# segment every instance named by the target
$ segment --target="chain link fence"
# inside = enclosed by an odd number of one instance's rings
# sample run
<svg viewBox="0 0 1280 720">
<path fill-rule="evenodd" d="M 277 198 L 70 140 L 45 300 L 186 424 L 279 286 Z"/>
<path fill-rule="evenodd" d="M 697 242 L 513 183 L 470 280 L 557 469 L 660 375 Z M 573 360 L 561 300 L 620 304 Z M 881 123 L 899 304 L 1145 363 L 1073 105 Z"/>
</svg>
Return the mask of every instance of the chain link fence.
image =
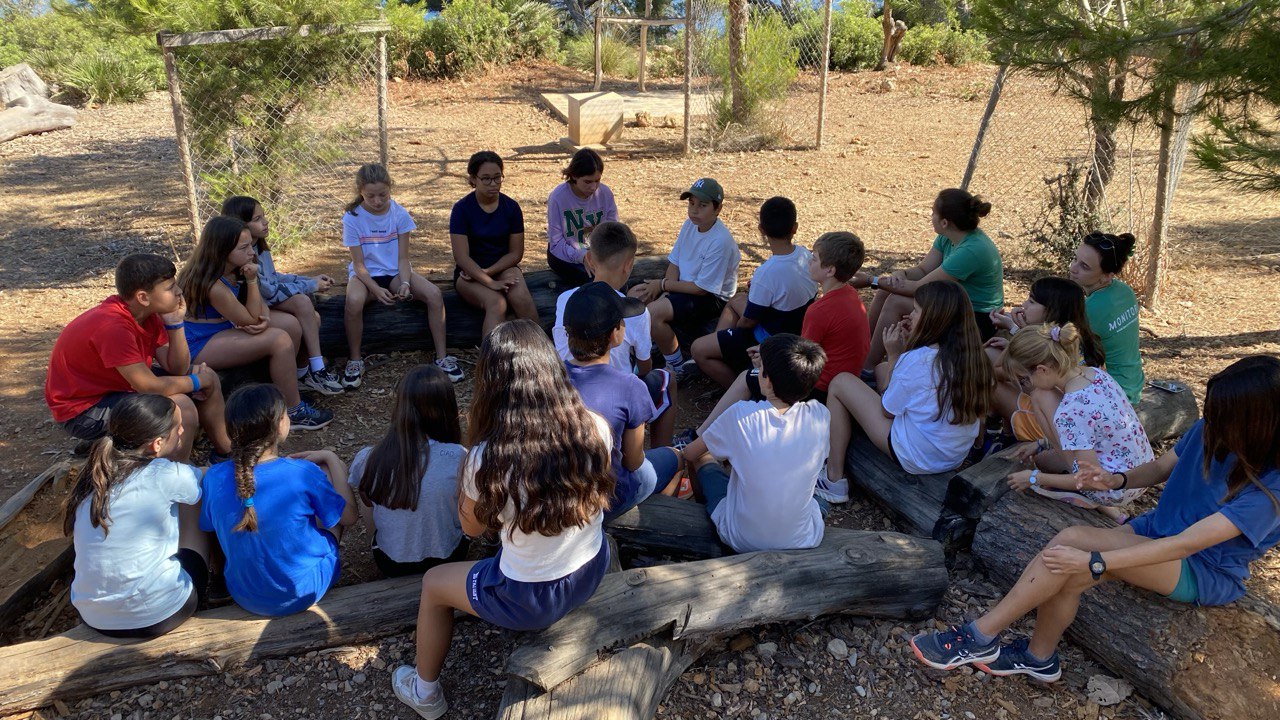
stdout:
<svg viewBox="0 0 1280 720">
<path fill-rule="evenodd" d="M 271 221 L 274 245 L 285 247 L 316 235 L 340 231 L 341 207 L 353 197 L 353 177 L 360 164 L 386 160 L 386 104 L 385 25 L 371 23 L 348 27 L 257 28 L 160 36 L 187 186 L 190 222 L 195 236 L 206 218 L 218 213 L 225 197 L 250 194 L 264 204 Z"/>
<path fill-rule="evenodd" d="M 994 107 L 979 134 L 980 151 L 967 172 L 967 188 L 993 202 L 993 214 L 982 223 L 989 233 L 1014 240 L 1027 256 L 1016 260 L 1017 264 L 1037 264 L 1056 273 L 1063 273 L 1082 236 L 1092 229 L 1136 235 L 1136 256 L 1126 265 L 1125 275 L 1140 295 L 1144 294 L 1145 249 L 1150 246 L 1157 201 L 1158 175 L 1161 153 L 1159 128 L 1150 123 L 1121 123 L 1115 132 L 1114 169 L 1102 202 L 1090 213 L 1085 197 L 1089 174 L 1096 160 L 1095 136 L 1085 105 L 1047 79 L 1012 70 L 998 72 L 992 91 Z"/>
<path fill-rule="evenodd" d="M 693 34 L 691 53 L 693 63 L 691 86 L 691 151 L 740 151 L 780 147 L 811 148 L 820 145 L 820 117 L 825 89 L 823 69 L 827 36 L 824 22 L 830 6 L 824 3 L 802 4 L 739 1 L 743 14 L 730 13 L 730 0 L 688 0 Z M 742 44 L 741 61 L 736 71 L 730 64 L 730 47 L 737 17 L 741 17 L 736 29 Z"/>
</svg>

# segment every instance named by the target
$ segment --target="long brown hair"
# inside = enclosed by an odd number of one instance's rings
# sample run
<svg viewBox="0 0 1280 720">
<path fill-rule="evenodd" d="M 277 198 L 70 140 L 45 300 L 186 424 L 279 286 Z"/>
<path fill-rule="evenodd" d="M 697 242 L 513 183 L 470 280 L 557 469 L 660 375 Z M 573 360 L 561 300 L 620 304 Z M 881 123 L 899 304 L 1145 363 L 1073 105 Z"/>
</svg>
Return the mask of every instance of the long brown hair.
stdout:
<svg viewBox="0 0 1280 720">
<path fill-rule="evenodd" d="M 167 437 L 178 421 L 173 401 L 166 397 L 154 394 L 130 394 L 113 407 L 109 416 L 107 433 L 93 444 L 87 463 L 65 503 L 63 529 L 65 536 L 73 535 L 75 517 L 82 502 L 91 497 L 90 520 L 93 527 L 101 527 L 105 536 L 109 533 L 110 519 L 109 506 L 112 493 L 131 475 L 157 458 L 145 452 L 143 446 L 158 438 Z"/>
<path fill-rule="evenodd" d="M 208 308 L 212 286 L 224 275 L 227 260 L 239 242 L 241 234 L 248 229 L 239 219 L 223 215 L 211 217 L 203 228 L 200 238 L 190 257 L 176 277 L 188 305 L 187 315 L 195 317 Z"/>
<path fill-rule="evenodd" d="M 1204 411 L 1203 441 L 1204 447 L 1204 477 L 1209 478 L 1211 461 L 1225 462 L 1232 460 L 1227 481 L 1227 493 L 1221 502 L 1226 503 L 1250 485 L 1256 486 L 1270 498 L 1279 514 L 1280 500 L 1259 480 L 1265 473 L 1280 469 L 1280 359 L 1268 356 L 1250 356 L 1237 361 L 1212 377 L 1207 384 Z"/>
<path fill-rule="evenodd" d="M 252 501 L 256 491 L 254 469 L 264 454 L 278 445 L 280 420 L 286 411 L 286 404 L 279 390 L 271 384 L 250 384 L 239 388 L 227 398 L 225 411 L 227 430 L 232 448 L 231 457 L 233 464 L 237 495 L 243 506 L 242 518 L 231 530 L 254 532 L 258 529 L 257 513 Z"/>
<path fill-rule="evenodd" d="M 935 366 L 939 379 L 937 394 L 939 409 L 935 420 L 941 420 L 945 409 L 950 407 L 952 414 L 951 424 L 964 425 L 986 417 L 992 409 L 995 384 L 994 372 L 990 362 L 983 350 L 971 303 L 965 290 L 959 284 L 949 281 L 934 281 L 917 288 L 915 301 L 921 309 L 918 321 L 914 325 L 906 344 L 907 350 L 936 345 L 938 349 Z"/>
<path fill-rule="evenodd" d="M 401 380 L 391 414 L 391 424 L 381 441 L 370 450 L 358 485 L 361 495 L 367 502 L 392 509 L 417 510 L 422 479 L 429 466 L 429 440 L 458 444 L 461 440 L 457 401 L 452 382 L 444 372 L 434 365 L 423 364 L 409 370 Z"/>
<path fill-rule="evenodd" d="M 1036 280 L 1031 286 L 1029 296 L 1033 300 L 1046 308 L 1045 324 L 1065 325 L 1069 323 L 1074 325 L 1080 336 L 1080 352 L 1088 366 L 1102 368 L 1105 363 L 1105 352 L 1100 339 L 1092 329 L 1086 310 L 1084 290 L 1080 285 L 1069 279 L 1057 277 L 1047 277 Z"/>
<path fill-rule="evenodd" d="M 469 432 L 471 445 L 485 444 L 474 478 L 478 497 L 475 506 L 475 518 L 489 528 L 502 527 L 500 516 L 510 502 L 515 511 L 511 526 L 527 534 L 557 535 L 570 527 L 579 527 L 591 521 L 608 503 L 617 481 L 611 469 L 610 454 L 593 417 L 570 382 L 565 367 L 542 328 L 530 320 L 514 320 L 495 327 L 483 341 L 476 370 L 474 396 L 470 411 Z"/>
</svg>

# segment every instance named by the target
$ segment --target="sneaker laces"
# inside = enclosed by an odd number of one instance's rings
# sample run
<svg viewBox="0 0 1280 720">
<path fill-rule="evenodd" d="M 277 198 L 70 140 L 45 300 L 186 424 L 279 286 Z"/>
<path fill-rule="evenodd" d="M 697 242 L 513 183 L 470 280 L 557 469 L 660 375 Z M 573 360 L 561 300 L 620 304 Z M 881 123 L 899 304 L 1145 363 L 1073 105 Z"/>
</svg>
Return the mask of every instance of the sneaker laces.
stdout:
<svg viewBox="0 0 1280 720">
<path fill-rule="evenodd" d="M 443 370 L 448 371 L 454 371 L 458 369 L 458 363 L 456 357 L 449 355 L 435 360 L 435 364 Z"/>
</svg>

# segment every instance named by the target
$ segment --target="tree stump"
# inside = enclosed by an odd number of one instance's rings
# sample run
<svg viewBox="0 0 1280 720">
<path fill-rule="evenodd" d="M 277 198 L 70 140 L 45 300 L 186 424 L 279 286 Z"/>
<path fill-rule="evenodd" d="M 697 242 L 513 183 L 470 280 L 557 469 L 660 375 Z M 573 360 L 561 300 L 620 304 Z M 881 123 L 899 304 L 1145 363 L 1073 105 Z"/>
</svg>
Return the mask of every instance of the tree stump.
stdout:
<svg viewBox="0 0 1280 720">
<path fill-rule="evenodd" d="M 904 36 L 908 29 L 906 23 L 900 20 L 896 21 L 893 18 L 891 3 L 886 0 L 883 4 L 881 21 L 883 37 L 882 55 L 874 70 L 882 71 L 895 62 L 897 52 Z"/>
</svg>

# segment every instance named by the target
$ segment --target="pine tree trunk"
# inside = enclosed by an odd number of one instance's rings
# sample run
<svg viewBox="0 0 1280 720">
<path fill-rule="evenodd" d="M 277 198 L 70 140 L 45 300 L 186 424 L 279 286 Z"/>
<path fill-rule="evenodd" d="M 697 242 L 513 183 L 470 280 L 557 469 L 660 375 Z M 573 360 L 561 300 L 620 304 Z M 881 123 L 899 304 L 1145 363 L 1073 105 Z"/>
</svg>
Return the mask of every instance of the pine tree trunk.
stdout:
<svg viewBox="0 0 1280 720">
<path fill-rule="evenodd" d="M 1107 188 L 1115 173 L 1117 144 L 1116 133 L 1119 124 L 1112 114 L 1117 103 L 1124 98 L 1128 69 L 1127 64 L 1121 63 L 1114 72 L 1105 64 L 1097 65 L 1092 69 L 1093 85 L 1091 89 L 1093 104 L 1091 111 L 1091 123 L 1094 133 L 1093 156 L 1085 188 L 1085 210 L 1091 216 L 1098 216 L 1105 207 Z M 1100 115 L 1098 105 L 1107 107 L 1106 116 Z"/>
</svg>

